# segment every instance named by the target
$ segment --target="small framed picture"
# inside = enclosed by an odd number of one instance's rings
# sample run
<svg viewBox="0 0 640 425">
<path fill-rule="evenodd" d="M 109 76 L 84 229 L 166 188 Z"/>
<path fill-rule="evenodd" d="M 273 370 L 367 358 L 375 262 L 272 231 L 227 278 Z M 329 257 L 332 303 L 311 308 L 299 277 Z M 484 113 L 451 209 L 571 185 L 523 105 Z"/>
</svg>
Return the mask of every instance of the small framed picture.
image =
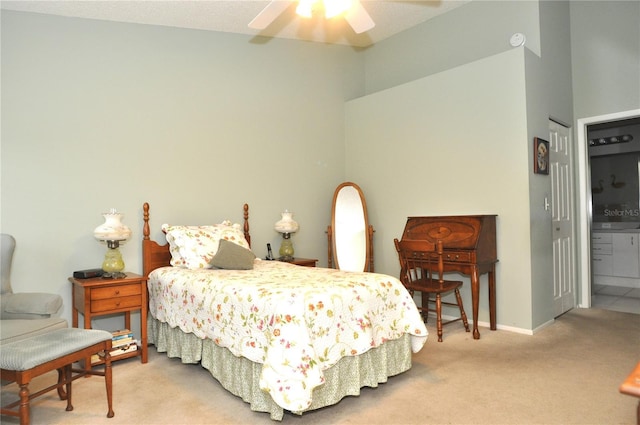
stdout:
<svg viewBox="0 0 640 425">
<path fill-rule="evenodd" d="M 534 173 L 548 175 L 549 173 L 549 142 L 545 140 L 535 137 L 534 140 Z"/>
</svg>

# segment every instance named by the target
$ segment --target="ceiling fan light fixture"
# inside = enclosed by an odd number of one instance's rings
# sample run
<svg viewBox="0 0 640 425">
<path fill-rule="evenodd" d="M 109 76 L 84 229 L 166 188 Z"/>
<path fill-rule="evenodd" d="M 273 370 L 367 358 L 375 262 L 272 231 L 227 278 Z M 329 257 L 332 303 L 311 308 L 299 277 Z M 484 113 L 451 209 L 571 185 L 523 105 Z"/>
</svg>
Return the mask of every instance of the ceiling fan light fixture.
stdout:
<svg viewBox="0 0 640 425">
<path fill-rule="evenodd" d="M 328 19 L 342 15 L 346 21 L 352 28 L 357 35 L 373 28 L 376 25 L 359 0 L 297 0 L 298 4 L 296 8 L 296 13 L 301 17 L 311 18 L 315 9 L 322 7 L 325 12 L 325 17 Z M 281 14 L 296 1 L 294 0 L 273 0 L 249 23 L 249 27 L 256 30 L 264 30 Z"/>
<path fill-rule="evenodd" d="M 307 18 L 311 18 L 312 17 L 313 7 L 317 0 L 299 0 L 298 5 L 296 9 L 296 13 L 300 16 Z"/>
<path fill-rule="evenodd" d="M 324 7 L 325 11 L 325 17 L 328 19 L 338 16 L 344 13 L 350 9 L 352 5 L 352 0 L 323 0 Z"/>
<path fill-rule="evenodd" d="M 298 5 L 295 12 L 300 16 L 307 18 L 311 18 L 315 7 L 320 3 L 322 3 L 326 18 L 329 19 L 336 17 L 348 11 L 352 5 L 352 0 L 298 0 Z"/>
</svg>

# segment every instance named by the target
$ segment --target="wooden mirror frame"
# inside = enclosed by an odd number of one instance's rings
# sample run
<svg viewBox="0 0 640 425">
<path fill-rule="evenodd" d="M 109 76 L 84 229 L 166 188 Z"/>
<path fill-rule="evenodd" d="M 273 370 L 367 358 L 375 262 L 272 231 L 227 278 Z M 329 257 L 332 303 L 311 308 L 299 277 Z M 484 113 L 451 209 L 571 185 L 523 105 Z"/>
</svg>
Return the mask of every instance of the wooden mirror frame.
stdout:
<svg viewBox="0 0 640 425">
<path fill-rule="evenodd" d="M 350 271 L 361 271 L 374 272 L 373 249 L 373 228 L 369 223 L 366 202 L 362 191 L 356 183 L 346 182 L 339 185 L 334 192 L 331 214 L 331 223 L 328 227 L 328 267 Z M 342 239 L 344 219 L 351 223 L 356 222 L 357 232 L 355 232 L 356 246 L 339 246 Z M 342 252 L 353 252 L 354 249 L 360 251 L 357 259 L 348 261 Z M 342 267 L 339 260 L 342 259 Z M 350 235 L 354 235 L 353 231 Z"/>
</svg>

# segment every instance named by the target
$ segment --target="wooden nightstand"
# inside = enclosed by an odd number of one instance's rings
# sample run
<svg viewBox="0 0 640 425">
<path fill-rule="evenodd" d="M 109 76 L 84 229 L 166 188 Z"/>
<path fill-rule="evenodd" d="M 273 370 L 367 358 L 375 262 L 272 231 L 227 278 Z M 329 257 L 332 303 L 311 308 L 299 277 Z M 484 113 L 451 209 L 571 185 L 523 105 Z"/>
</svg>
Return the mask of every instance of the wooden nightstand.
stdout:
<svg viewBox="0 0 640 425">
<path fill-rule="evenodd" d="M 292 261 L 288 261 L 289 263 L 301 266 L 312 267 L 316 267 L 317 259 L 312 259 L 295 257 Z"/>
<path fill-rule="evenodd" d="M 70 277 L 69 281 L 73 284 L 72 295 L 72 327 L 78 327 L 78 313 L 82 313 L 84 317 L 84 329 L 90 329 L 92 317 L 107 315 L 118 313 L 124 313 L 124 324 L 126 329 L 131 329 L 131 311 L 140 310 L 140 325 L 141 329 L 140 346 L 138 350 L 112 358 L 113 361 L 140 355 L 142 363 L 147 363 L 148 358 L 147 335 L 147 298 L 146 277 L 128 272 L 126 278 L 96 278 L 82 279 Z M 85 362 L 85 369 L 90 369 L 91 365 L 89 358 Z"/>
</svg>

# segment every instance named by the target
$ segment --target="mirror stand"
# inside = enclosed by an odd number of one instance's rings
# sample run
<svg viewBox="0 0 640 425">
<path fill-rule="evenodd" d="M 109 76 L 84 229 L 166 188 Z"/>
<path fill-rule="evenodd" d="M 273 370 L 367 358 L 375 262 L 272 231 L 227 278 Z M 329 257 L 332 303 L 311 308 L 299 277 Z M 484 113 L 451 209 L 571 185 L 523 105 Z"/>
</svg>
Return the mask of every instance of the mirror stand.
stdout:
<svg viewBox="0 0 640 425">
<path fill-rule="evenodd" d="M 346 182 L 339 185 L 335 190 L 332 205 L 331 224 L 327 228 L 328 244 L 328 267 L 347 271 L 374 272 L 373 255 L 373 227 L 369 224 L 365 198 L 359 186 L 350 182 Z"/>
</svg>

